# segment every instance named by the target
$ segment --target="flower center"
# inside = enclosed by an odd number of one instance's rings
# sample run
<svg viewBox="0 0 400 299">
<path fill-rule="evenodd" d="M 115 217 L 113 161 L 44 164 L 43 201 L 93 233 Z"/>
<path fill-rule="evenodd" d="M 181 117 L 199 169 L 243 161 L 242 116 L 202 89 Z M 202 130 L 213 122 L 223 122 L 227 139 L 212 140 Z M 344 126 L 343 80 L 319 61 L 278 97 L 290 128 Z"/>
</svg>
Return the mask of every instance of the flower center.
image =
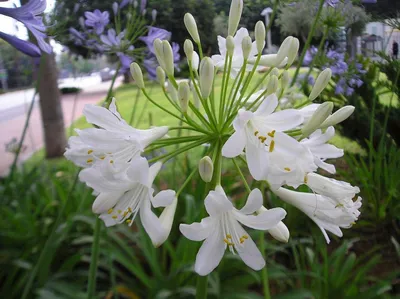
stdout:
<svg viewBox="0 0 400 299">
<path fill-rule="evenodd" d="M 238 252 L 238 247 L 243 246 L 243 243 L 250 237 L 246 234 L 241 234 L 235 227 L 235 223 L 233 223 L 237 220 L 232 219 L 231 215 L 228 214 L 230 213 L 225 213 L 222 217 L 221 224 L 223 231 L 223 237 L 224 235 L 223 241 L 232 253 L 235 254 Z M 236 225 L 238 225 L 237 222 Z"/>
<path fill-rule="evenodd" d="M 259 142 L 267 147 L 268 147 L 269 152 L 273 152 L 275 147 L 275 142 L 274 138 L 275 136 L 276 130 L 272 130 L 272 131 L 266 133 L 265 136 L 261 134 L 260 133 L 257 129 L 254 133 L 254 136 L 257 137 L 257 138 Z"/>
</svg>

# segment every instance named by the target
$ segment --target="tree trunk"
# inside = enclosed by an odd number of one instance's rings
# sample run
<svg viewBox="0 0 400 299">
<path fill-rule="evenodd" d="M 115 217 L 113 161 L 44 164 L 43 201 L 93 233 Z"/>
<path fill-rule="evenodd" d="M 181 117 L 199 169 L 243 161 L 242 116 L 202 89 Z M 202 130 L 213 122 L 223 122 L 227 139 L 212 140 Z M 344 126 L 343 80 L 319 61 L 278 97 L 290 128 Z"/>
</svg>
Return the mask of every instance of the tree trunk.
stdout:
<svg viewBox="0 0 400 299">
<path fill-rule="evenodd" d="M 50 54 L 42 53 L 40 71 L 38 81 L 38 91 L 40 99 L 40 106 L 42 118 L 46 155 L 47 158 L 54 158 L 63 156 L 66 145 L 66 137 L 63 114 L 61 103 L 61 96 L 58 87 L 58 73 L 54 54 Z"/>
</svg>

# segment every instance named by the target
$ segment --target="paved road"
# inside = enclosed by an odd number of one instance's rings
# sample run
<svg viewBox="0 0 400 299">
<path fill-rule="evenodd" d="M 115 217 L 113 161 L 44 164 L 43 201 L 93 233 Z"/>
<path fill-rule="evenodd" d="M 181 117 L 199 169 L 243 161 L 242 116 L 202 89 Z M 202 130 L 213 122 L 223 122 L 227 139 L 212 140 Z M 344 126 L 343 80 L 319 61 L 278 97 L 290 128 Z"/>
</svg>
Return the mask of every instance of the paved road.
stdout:
<svg viewBox="0 0 400 299">
<path fill-rule="evenodd" d="M 6 174 L 13 160 L 14 155 L 6 151 L 5 144 L 9 142 L 14 138 L 20 139 L 26 119 L 26 116 L 29 106 L 33 99 L 34 89 L 27 89 L 29 90 L 18 91 L 0 95 L 0 175 Z M 74 95 L 65 95 L 61 98 L 65 124 L 67 128 L 73 121 L 81 116 L 84 105 L 91 103 L 97 103 L 105 97 L 111 82 L 102 82 L 98 77 L 88 77 L 75 80 L 69 79 L 59 82 L 61 87 L 66 86 L 73 86 L 82 88 L 82 92 L 77 97 Z M 26 149 L 21 156 L 21 161 L 30 157 L 36 151 L 43 147 L 43 132 L 38 97 L 35 97 L 34 109 L 30 120 L 26 138 L 24 142 Z M 121 82 L 121 80 L 117 80 L 117 87 Z M 76 101 L 75 114 L 73 108 Z"/>
</svg>

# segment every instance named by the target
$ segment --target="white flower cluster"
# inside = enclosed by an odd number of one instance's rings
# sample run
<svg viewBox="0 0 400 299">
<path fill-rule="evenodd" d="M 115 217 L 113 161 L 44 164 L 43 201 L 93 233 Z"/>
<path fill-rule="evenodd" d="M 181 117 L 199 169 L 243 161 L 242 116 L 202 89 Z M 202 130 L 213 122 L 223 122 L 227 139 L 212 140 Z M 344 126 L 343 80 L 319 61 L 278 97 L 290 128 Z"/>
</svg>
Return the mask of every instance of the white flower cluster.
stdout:
<svg viewBox="0 0 400 299">
<path fill-rule="evenodd" d="M 187 39 L 184 47 L 191 75 L 190 85 L 187 81 L 178 84 L 175 79 L 170 44 L 166 41 L 155 40 L 154 47 L 160 66 L 157 70 L 157 76 L 166 97 L 178 114 L 160 105 L 147 94 L 140 67 L 134 63 L 131 67 L 132 74 L 138 86 L 149 101 L 184 124 L 181 129 L 198 132 L 196 136 L 165 137 L 169 128 L 163 127 L 141 130 L 130 127 L 120 116 L 113 99 L 109 109 L 88 105 L 84 111 L 87 121 L 98 127 L 77 131 L 78 136 L 71 137 L 66 157 L 85 169 L 80 173 L 80 179 L 93 189 L 97 197 L 92 208 L 108 226 L 124 222 L 131 224 L 138 212 L 145 229 L 156 246 L 164 242 L 170 233 L 180 191 L 164 190 L 153 196 L 152 184 L 161 167 L 161 162 L 150 165 L 141 155 L 149 145 L 172 145 L 191 142 L 172 153 L 152 161 L 165 161 L 202 144 L 208 144 L 214 160 L 204 157 L 199 163 L 200 178 L 209 183 L 213 189 L 204 200 L 205 209 L 209 215 L 198 223 L 180 225 L 180 230 L 184 236 L 191 240 L 204 242 L 197 255 L 195 269 L 198 274 L 206 275 L 216 268 L 227 249 L 240 256 L 249 267 L 258 270 L 265 266 L 265 261 L 255 244 L 240 224 L 258 230 L 266 230 L 279 241 L 288 242 L 289 230 L 283 223 L 286 212 L 280 208 L 267 209 L 263 205 L 263 195 L 259 189 L 249 190 L 248 202 L 238 211 L 221 186 L 221 158 L 241 159 L 246 162 L 250 173 L 255 180 L 267 182 L 270 188 L 279 198 L 301 210 L 316 223 L 329 243 L 328 231 L 338 236 L 342 236 L 341 228 L 349 228 L 358 218 L 362 199 L 356 195 L 361 191 L 357 187 L 316 174 L 319 168 L 332 174 L 337 170 L 325 160 L 343 156 L 343 151 L 328 143 L 336 133 L 333 126 L 348 118 L 354 112 L 354 107 L 346 106 L 333 113 L 333 103 L 312 104 L 332 78 L 330 69 L 321 72 L 307 100 L 292 108 L 285 109 L 290 105 L 279 105 L 285 93 L 290 90 L 288 69 L 296 59 L 300 42 L 294 37 L 286 37 L 277 54 L 263 55 L 265 40 L 265 27 L 262 22 L 257 23 L 255 30 L 256 41 L 252 41 L 247 29 L 242 28 L 237 31 L 243 7 L 243 0 L 232 0 L 229 22 L 229 33 L 227 38 L 218 37 L 220 53 L 209 58 L 203 56 L 196 23 L 192 15 L 185 14 L 185 24 L 199 51 L 195 53 L 193 43 Z M 222 85 L 220 99 L 215 94 L 215 81 L 219 70 L 222 74 Z M 301 185 L 307 185 L 313 193 L 291 191 Z M 159 218 L 153 213 L 152 208 L 165 207 Z"/>
</svg>

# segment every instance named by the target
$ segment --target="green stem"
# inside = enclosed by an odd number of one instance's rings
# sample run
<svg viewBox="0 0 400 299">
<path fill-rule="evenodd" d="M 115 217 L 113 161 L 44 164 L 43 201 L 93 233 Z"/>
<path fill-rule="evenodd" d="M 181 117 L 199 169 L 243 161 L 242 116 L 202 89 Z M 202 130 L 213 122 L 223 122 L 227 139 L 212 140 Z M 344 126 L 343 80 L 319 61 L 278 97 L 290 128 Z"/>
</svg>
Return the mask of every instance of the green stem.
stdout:
<svg viewBox="0 0 400 299">
<path fill-rule="evenodd" d="M 98 264 L 99 252 L 100 235 L 101 227 L 101 222 L 100 218 L 96 218 L 94 233 L 94 239 L 92 245 L 92 250 L 90 267 L 89 272 L 89 277 L 87 289 L 87 299 L 91 299 L 94 297 L 96 286 L 96 281 Z"/>
<path fill-rule="evenodd" d="M 262 277 L 263 291 L 264 299 L 271 299 L 270 291 L 269 286 L 269 280 L 267 266 L 265 266 L 262 270 Z M 262 254 L 264 259 L 265 259 L 265 252 L 264 231 L 261 231 L 260 234 L 260 250 Z"/>
<path fill-rule="evenodd" d="M 327 25 L 324 31 L 323 36 L 320 43 L 318 48 L 317 53 L 313 58 L 309 66 L 309 70 L 304 80 L 307 81 L 308 77 L 309 77 L 318 58 L 322 56 L 323 54 L 322 50 L 323 50 L 324 45 L 329 33 L 329 28 Z"/>
<path fill-rule="evenodd" d="M 300 58 L 298 64 L 297 68 L 292 80 L 291 85 L 292 86 L 294 85 L 296 81 L 299 74 L 300 69 L 302 65 L 307 51 L 310 45 L 316 29 L 320 16 L 322 12 L 325 1 L 326 0 L 320 0 L 320 2 L 318 10 L 311 29 L 308 36 L 306 43 L 304 47 Z"/>
<path fill-rule="evenodd" d="M 198 170 L 195 166 L 193 170 L 182 185 L 180 189 L 177 191 L 176 196 L 178 198 L 180 194 L 191 180 L 194 175 Z"/>
<path fill-rule="evenodd" d="M 208 276 L 198 276 L 197 282 L 196 295 L 196 299 L 206 299 L 207 297 L 208 280 Z"/>
<path fill-rule="evenodd" d="M 112 94 L 113 89 L 115 84 L 116 78 L 118 77 L 119 71 L 121 67 L 121 63 L 119 62 L 117 66 L 116 73 L 114 75 L 110 86 L 105 100 L 105 103 L 111 102 L 110 98 Z"/>
<path fill-rule="evenodd" d="M 135 99 L 135 102 L 133 106 L 130 119 L 129 124 L 132 125 L 134 119 L 134 115 L 135 116 L 138 103 L 140 94 L 140 90 L 138 87 Z"/>
<path fill-rule="evenodd" d="M 236 161 L 234 157 L 232 160 L 237 170 L 243 181 L 245 187 L 248 193 L 251 193 L 251 188 L 250 188 L 244 175 Z"/>
</svg>

